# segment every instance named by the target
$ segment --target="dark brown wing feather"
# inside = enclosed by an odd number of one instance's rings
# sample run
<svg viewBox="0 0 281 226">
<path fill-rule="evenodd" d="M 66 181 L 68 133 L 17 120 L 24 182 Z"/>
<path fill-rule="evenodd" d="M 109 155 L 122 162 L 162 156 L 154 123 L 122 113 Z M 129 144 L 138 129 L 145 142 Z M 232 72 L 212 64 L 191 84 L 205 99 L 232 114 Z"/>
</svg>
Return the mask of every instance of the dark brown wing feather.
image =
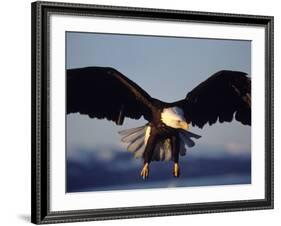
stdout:
<svg viewBox="0 0 281 226">
<path fill-rule="evenodd" d="M 146 92 L 133 82 L 116 70 L 112 68 L 102 67 L 87 67 L 85 68 L 71 69 L 67 70 L 67 113 L 76 113 L 85 114 L 92 118 L 96 118 L 101 119 L 105 118 L 115 122 L 120 125 L 123 124 L 124 117 L 128 117 L 134 119 L 139 119 L 142 115 L 146 120 L 151 120 L 150 101 L 150 97 Z"/>
<path fill-rule="evenodd" d="M 251 82 L 250 78 L 246 76 L 246 73 L 237 71 L 231 71 L 223 70 L 214 74 L 191 91 L 187 95 L 185 99 L 175 103 L 177 105 L 183 108 L 187 121 L 201 128 L 207 123 L 211 125 L 215 123 L 219 120 L 219 122 L 231 122 L 234 116 L 236 120 L 246 125 L 251 125 Z"/>
</svg>

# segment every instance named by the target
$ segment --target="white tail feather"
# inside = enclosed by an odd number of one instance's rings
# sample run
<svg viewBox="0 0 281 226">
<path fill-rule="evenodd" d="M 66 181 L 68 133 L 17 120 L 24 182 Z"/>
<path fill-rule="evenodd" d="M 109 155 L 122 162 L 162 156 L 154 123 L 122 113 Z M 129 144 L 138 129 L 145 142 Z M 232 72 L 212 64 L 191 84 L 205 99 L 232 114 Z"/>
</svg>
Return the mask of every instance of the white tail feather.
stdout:
<svg viewBox="0 0 281 226">
<path fill-rule="evenodd" d="M 135 152 L 134 155 L 135 158 L 139 158 L 143 157 L 143 154 L 145 150 L 146 145 L 144 144 L 143 143 L 142 147 Z"/>
<path fill-rule="evenodd" d="M 127 150 L 133 153 L 135 158 L 139 158 L 143 157 L 143 154 L 145 150 L 146 145 L 150 135 L 151 128 L 148 124 L 143 126 L 135 128 L 123 130 L 118 133 L 123 136 L 120 141 L 128 144 Z M 158 142 L 154 150 L 152 160 L 161 161 L 168 161 L 172 159 L 172 150 L 171 139 L 168 138 Z M 185 155 L 188 147 L 192 147 L 196 144 L 191 138 L 199 139 L 202 136 L 181 129 L 179 133 L 180 145 L 180 155 L 183 156 Z"/>
<path fill-rule="evenodd" d="M 142 131 L 138 131 L 132 134 L 127 135 L 122 138 L 121 141 L 125 143 L 127 143 L 134 142 L 135 140 L 143 138 L 144 134 L 143 136 L 144 131 L 140 130 Z"/>
<path fill-rule="evenodd" d="M 145 129 L 146 125 L 144 126 L 138 127 L 124 130 L 117 132 L 121 135 L 124 136 L 129 135 L 141 130 Z"/>
<path fill-rule="evenodd" d="M 171 144 L 171 140 L 169 139 L 167 139 L 163 141 L 157 143 L 156 147 L 155 147 L 153 155 L 152 160 L 159 161 L 167 161 L 171 159 L 172 153 Z"/>
<path fill-rule="evenodd" d="M 136 158 L 141 158 L 145 149 L 148 137 L 147 138 L 147 133 L 148 129 L 150 132 L 150 127 L 149 125 L 145 125 L 140 127 L 130 129 L 122 130 L 124 131 L 119 131 L 119 134 L 123 136 L 121 139 L 122 142 L 127 143 L 128 143 L 127 150 L 133 153 Z"/>
</svg>

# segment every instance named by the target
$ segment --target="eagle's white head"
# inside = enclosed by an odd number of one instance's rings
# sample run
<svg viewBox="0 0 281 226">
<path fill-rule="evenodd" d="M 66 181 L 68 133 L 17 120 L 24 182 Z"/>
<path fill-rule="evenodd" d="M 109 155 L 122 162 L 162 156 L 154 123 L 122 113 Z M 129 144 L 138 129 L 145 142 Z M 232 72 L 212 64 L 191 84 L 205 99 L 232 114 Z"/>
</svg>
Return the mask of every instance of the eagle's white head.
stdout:
<svg viewBox="0 0 281 226">
<path fill-rule="evenodd" d="M 172 107 L 170 108 L 164 108 L 161 114 L 161 119 L 164 124 L 173 128 L 188 130 L 188 124 L 185 119 L 184 117 L 184 113 L 182 109 L 178 107 Z"/>
</svg>

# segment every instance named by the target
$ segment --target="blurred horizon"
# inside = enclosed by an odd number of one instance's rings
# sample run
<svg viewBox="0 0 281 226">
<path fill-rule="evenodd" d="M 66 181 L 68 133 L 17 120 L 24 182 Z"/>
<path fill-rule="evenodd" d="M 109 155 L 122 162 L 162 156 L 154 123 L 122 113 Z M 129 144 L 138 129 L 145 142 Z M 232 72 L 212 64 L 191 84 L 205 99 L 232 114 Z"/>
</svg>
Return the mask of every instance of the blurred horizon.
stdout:
<svg viewBox="0 0 281 226">
<path fill-rule="evenodd" d="M 195 148 L 189 151 L 188 156 L 184 156 L 180 158 L 181 174 L 179 178 L 173 177 L 172 172 L 173 163 L 171 161 L 167 162 L 152 162 L 150 166 L 150 174 L 148 179 L 144 181 L 139 175 L 140 170 L 142 166 L 140 159 L 135 159 L 132 154 L 123 150 L 107 149 L 99 149 L 99 151 L 87 150 L 79 150 L 79 155 L 70 157 L 67 163 L 68 170 L 67 175 L 67 188 L 66 192 L 106 191 L 116 190 L 145 189 L 172 187 L 201 186 L 222 185 L 251 184 L 251 156 L 246 152 L 239 155 L 230 152 L 223 155 L 208 155 L 209 148 L 201 149 Z"/>
</svg>

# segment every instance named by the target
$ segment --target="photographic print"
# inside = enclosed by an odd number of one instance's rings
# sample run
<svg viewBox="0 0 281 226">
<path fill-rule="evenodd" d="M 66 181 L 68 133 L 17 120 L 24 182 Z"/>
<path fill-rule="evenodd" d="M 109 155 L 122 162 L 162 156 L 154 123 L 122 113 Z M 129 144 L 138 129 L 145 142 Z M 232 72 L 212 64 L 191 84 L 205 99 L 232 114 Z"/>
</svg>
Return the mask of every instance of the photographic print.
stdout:
<svg viewBox="0 0 281 226">
<path fill-rule="evenodd" d="M 115 190 L 204 186 L 218 186 L 251 184 L 251 40 L 213 39 L 181 37 L 96 33 L 68 31 L 66 35 L 66 171 L 66 192 L 110 191 Z"/>
<path fill-rule="evenodd" d="M 32 176 L 31 221 L 36 224 L 146 217 L 263 209 L 273 209 L 273 92 L 273 17 L 267 16 L 185 11 L 51 2 L 32 2 Z"/>
</svg>

